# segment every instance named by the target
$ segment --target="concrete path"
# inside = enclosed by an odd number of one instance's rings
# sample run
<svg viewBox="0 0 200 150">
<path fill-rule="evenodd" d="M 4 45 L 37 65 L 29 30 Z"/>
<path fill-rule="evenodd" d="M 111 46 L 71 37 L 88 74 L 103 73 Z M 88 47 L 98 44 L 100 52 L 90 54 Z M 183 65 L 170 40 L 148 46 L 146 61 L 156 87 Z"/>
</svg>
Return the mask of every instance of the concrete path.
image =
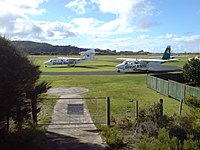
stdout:
<svg viewBox="0 0 200 150">
<path fill-rule="evenodd" d="M 70 88 L 52 88 L 46 93 L 51 94 L 58 95 L 62 98 L 74 98 L 72 99 L 62 100 L 58 100 L 56 105 L 55 105 L 51 123 L 53 125 L 49 125 L 47 129 L 47 139 L 46 148 L 44 149 L 51 150 L 102 150 L 106 149 L 99 134 L 95 126 L 92 122 L 90 115 L 87 109 L 84 107 L 83 112 L 80 108 L 79 110 L 74 112 L 70 111 L 70 107 L 69 106 L 76 104 L 80 105 L 84 104 L 83 98 L 82 100 L 80 95 L 88 91 L 87 89 L 83 88 L 76 87 L 72 87 Z M 90 123 L 91 124 L 86 124 L 86 123 Z"/>
</svg>

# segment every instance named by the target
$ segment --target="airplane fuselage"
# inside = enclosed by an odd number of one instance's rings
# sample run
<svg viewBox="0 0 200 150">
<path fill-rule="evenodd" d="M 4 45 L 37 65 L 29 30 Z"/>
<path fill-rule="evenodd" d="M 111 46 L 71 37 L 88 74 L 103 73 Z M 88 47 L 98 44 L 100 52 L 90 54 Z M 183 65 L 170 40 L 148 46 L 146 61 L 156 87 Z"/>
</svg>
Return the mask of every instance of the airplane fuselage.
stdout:
<svg viewBox="0 0 200 150">
<path fill-rule="evenodd" d="M 51 59 L 43 64 L 48 65 L 73 65 L 81 63 L 86 61 L 86 59 L 84 58 L 80 58 L 72 60 L 71 59 L 63 58 L 55 58 Z"/>
<path fill-rule="evenodd" d="M 45 67 L 47 66 L 56 65 L 65 65 L 74 66 L 76 64 L 82 63 L 95 58 L 95 50 L 88 50 L 84 52 L 80 52 L 80 54 L 84 57 L 82 58 L 72 58 L 60 57 L 51 59 L 45 62 L 44 61 Z"/>
<path fill-rule="evenodd" d="M 120 70 L 126 70 L 131 71 L 131 70 L 135 71 L 136 70 L 141 70 L 139 71 L 143 70 L 147 70 L 148 68 L 157 66 L 161 64 L 160 62 L 150 62 L 146 63 L 148 62 L 132 61 L 124 61 L 123 63 L 116 65 L 116 69 L 117 68 Z"/>
</svg>

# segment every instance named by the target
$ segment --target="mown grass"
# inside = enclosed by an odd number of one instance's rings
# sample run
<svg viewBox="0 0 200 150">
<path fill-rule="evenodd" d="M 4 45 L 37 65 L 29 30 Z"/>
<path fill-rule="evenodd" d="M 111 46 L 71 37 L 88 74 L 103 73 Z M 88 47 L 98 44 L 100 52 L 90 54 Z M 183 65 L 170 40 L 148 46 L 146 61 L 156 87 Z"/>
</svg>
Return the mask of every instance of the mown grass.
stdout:
<svg viewBox="0 0 200 150">
<path fill-rule="evenodd" d="M 107 76 L 101 75 L 93 76 L 95 75 L 89 76 L 43 76 L 42 75 L 41 80 L 45 80 L 51 82 L 53 87 L 73 87 L 71 86 L 79 87 L 83 87 L 89 89 L 89 92 L 84 95 L 86 97 L 105 97 L 109 96 L 111 99 L 111 115 L 115 116 L 118 118 L 119 116 L 123 117 L 125 114 L 126 109 L 127 111 L 127 106 L 134 106 L 134 104 L 129 102 L 130 99 L 138 100 L 139 102 L 139 107 L 147 107 L 158 101 L 162 98 L 164 101 L 164 113 L 171 115 L 175 113 L 179 114 L 179 107 L 180 103 L 177 101 L 173 99 L 160 94 L 152 90 L 147 88 L 146 83 L 146 74 L 132 74 L 130 75 L 121 75 Z M 183 112 L 186 112 L 187 108 L 188 107 L 184 105 L 183 110 Z"/>
</svg>

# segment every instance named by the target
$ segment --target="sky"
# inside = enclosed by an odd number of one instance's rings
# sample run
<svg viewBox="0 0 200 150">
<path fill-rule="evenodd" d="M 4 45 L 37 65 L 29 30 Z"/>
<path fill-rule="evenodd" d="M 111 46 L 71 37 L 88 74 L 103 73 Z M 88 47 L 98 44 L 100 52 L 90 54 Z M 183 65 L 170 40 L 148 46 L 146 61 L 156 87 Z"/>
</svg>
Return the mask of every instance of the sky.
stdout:
<svg viewBox="0 0 200 150">
<path fill-rule="evenodd" d="M 43 42 L 55 45 L 70 45 L 85 48 L 94 48 L 107 49 L 121 51 L 137 51 L 142 50 L 150 52 L 163 52 L 167 45 L 171 45 L 172 51 L 176 53 L 183 52 L 200 52 L 200 0 L 28 0 L 0 0 L 0 35 L 12 40 L 19 40 L 28 41 Z"/>
</svg>

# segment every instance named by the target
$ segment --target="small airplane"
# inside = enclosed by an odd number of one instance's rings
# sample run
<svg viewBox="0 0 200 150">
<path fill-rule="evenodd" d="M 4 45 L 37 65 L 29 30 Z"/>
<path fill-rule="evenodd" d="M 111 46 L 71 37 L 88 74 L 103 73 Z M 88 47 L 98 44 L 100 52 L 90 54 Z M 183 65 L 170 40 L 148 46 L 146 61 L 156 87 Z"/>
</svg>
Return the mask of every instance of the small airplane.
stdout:
<svg viewBox="0 0 200 150">
<path fill-rule="evenodd" d="M 195 59 L 200 60 L 200 55 L 198 56 L 198 55 L 192 58 L 188 58 L 188 61 L 192 61 L 190 60 Z"/>
<path fill-rule="evenodd" d="M 161 59 L 140 59 L 134 58 L 136 59 L 124 58 L 116 58 L 120 60 L 124 60 L 123 62 L 117 65 L 116 64 L 116 68 L 118 68 L 118 72 L 120 72 L 120 70 L 137 71 L 147 71 L 147 72 L 151 69 L 155 67 L 157 67 L 163 63 L 167 62 L 176 61 L 179 59 L 171 58 L 171 47 L 169 46 L 168 45 Z"/>
<path fill-rule="evenodd" d="M 44 61 L 45 67 L 53 65 L 62 65 L 75 66 L 75 64 L 77 64 L 85 62 L 89 60 L 91 60 L 95 58 L 95 50 L 93 49 L 89 49 L 91 50 L 88 50 L 84 52 L 82 52 L 78 53 L 82 56 L 84 57 L 82 58 L 71 58 L 63 57 L 53 58 L 45 62 Z"/>
</svg>

